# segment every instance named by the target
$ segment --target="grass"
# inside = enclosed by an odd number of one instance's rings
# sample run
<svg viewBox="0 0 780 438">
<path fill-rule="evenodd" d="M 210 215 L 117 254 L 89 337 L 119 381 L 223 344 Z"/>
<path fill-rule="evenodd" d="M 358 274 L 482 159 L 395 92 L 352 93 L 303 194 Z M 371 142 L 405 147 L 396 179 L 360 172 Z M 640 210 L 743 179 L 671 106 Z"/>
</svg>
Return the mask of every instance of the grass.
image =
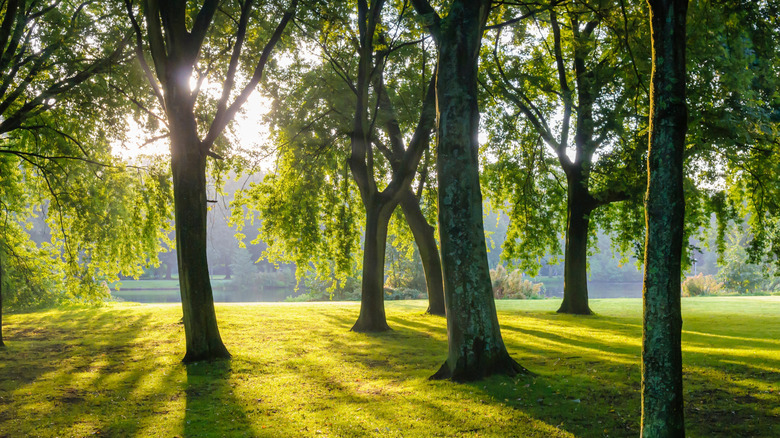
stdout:
<svg viewBox="0 0 780 438">
<path fill-rule="evenodd" d="M 329 436 L 402 436 L 633 437 L 639 434 L 641 314 L 641 299 L 592 300 L 595 317 L 577 317 L 555 314 L 559 300 L 499 301 L 498 306 L 503 335 L 510 353 L 537 376 L 497 377 L 467 385 L 426 380 L 445 359 L 447 349 L 445 319 L 424 315 L 424 301 L 388 302 L 386 311 L 393 331 L 373 336 L 347 331 L 358 315 L 358 303 L 217 304 L 222 336 L 233 355 L 232 361 L 180 365 L 184 350 L 179 305 L 114 304 L 104 307 L 9 315 L 4 318 L 7 348 L 0 351 L 0 436 L 249 436 L 268 437 Z M 683 299 L 686 418 L 689 437 L 780 437 L 780 297 L 714 297 Z"/>
</svg>

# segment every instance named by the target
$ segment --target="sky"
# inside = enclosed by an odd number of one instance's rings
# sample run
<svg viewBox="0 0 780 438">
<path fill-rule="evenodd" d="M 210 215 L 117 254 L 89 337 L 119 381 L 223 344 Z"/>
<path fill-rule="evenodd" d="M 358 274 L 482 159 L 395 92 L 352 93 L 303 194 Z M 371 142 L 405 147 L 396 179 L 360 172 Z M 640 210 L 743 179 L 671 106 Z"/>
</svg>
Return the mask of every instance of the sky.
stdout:
<svg viewBox="0 0 780 438">
<path fill-rule="evenodd" d="M 270 110 L 270 101 L 256 90 L 250 96 L 236 117 L 236 133 L 240 148 L 244 149 L 257 148 L 268 139 L 269 133 L 268 127 L 262 123 L 262 118 Z M 127 144 L 114 144 L 112 148 L 115 155 L 129 162 L 136 161 L 145 155 L 160 156 L 169 154 L 170 143 L 168 138 L 159 139 L 155 141 L 147 143 L 152 136 L 136 123 L 130 116 L 127 123 L 130 128 Z M 265 168 L 267 163 L 261 163 L 261 167 Z"/>
</svg>

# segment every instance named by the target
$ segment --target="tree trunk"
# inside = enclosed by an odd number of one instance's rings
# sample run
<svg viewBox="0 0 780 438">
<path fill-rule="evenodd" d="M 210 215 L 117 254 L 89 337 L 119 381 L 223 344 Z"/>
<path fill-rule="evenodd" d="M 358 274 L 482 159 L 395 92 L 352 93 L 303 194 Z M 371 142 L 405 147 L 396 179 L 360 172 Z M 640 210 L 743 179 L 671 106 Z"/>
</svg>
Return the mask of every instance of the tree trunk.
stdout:
<svg viewBox="0 0 780 438">
<path fill-rule="evenodd" d="M 684 217 L 683 172 L 683 155 L 687 121 L 687 111 L 685 99 L 685 35 L 687 0 L 649 0 L 653 58 L 648 163 L 648 188 L 646 200 L 646 216 L 647 226 L 643 299 L 644 309 L 642 360 L 642 402 L 641 437 L 684 437 L 681 340 L 682 321 L 680 304 L 681 284 L 681 265 Z"/>
<path fill-rule="evenodd" d="M 587 185 L 587 180 L 581 168 L 575 164 L 571 171 L 567 173 L 568 188 L 567 207 L 567 225 L 565 247 L 564 280 L 564 290 L 563 301 L 557 312 L 561 313 L 587 315 L 591 314 L 588 303 L 587 270 L 587 251 L 589 220 L 591 210 Z"/>
<path fill-rule="evenodd" d="M 381 199 L 381 195 L 376 194 L 370 197 L 366 206 L 366 220 L 363 259 L 361 305 L 358 319 L 351 330 L 357 332 L 378 332 L 390 330 L 386 320 L 384 305 L 384 270 L 387 230 L 390 217 L 388 210 L 392 213 L 392 208 L 388 207 L 388 202 Z"/>
<path fill-rule="evenodd" d="M 477 67 L 483 29 L 491 5 L 490 1 L 474 2 L 454 1 L 442 22 L 439 43 L 439 62 L 437 84 L 439 222 L 448 334 L 449 353 L 447 360 L 432 378 L 460 381 L 476 380 L 494 374 L 514 375 L 525 370 L 510 357 L 501 337 L 492 290 L 483 228 L 482 199 L 478 171 L 478 140 L 479 112 L 477 98 Z"/>
<path fill-rule="evenodd" d="M 441 262 L 437 245 L 434 234 L 435 228 L 428 223 L 420 208 L 418 200 L 411 189 L 406 189 L 402 196 L 400 203 L 407 222 L 413 234 L 422 262 L 425 275 L 429 306 L 426 313 L 443 316 L 446 314 L 444 296 Z"/>
<path fill-rule="evenodd" d="M 174 115 L 170 114 L 172 141 L 171 150 L 172 156 L 171 160 L 173 179 L 177 258 L 186 342 L 186 352 L 183 362 L 187 363 L 231 357 L 221 339 L 217 325 L 207 261 L 207 238 L 206 178 L 205 173 L 206 157 L 197 138 L 193 120 L 193 126 L 176 129 Z"/>
<path fill-rule="evenodd" d="M 2 316 L 3 308 L 2 304 L 3 292 L 2 284 L 3 278 L 3 273 L 2 258 L 0 255 L 0 347 L 4 347 L 5 345 L 3 341 L 3 327 Z"/>
</svg>

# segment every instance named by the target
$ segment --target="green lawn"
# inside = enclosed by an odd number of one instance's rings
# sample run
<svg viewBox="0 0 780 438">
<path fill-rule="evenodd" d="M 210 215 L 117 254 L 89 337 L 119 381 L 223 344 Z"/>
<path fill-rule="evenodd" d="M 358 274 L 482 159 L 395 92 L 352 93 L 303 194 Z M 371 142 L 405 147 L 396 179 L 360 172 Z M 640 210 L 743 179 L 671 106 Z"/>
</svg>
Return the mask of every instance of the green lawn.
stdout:
<svg viewBox="0 0 780 438">
<path fill-rule="evenodd" d="M 592 307 L 599 316 L 575 317 L 555 314 L 559 300 L 502 301 L 498 303 L 504 339 L 512 356 L 537 375 L 514 378 L 498 377 L 471 384 L 427 381 L 447 355 L 445 319 L 424 315 L 424 301 L 388 302 L 387 311 L 392 332 L 375 336 L 348 332 L 358 313 L 358 303 L 217 304 L 223 338 L 234 357 L 231 361 L 184 366 L 179 363 L 184 351 L 179 305 L 114 304 L 107 307 L 5 315 L 6 350 L 0 351 L 0 437 L 41 436 L 249 436 L 272 437 L 325 436 L 400 436 L 635 437 L 639 434 L 641 299 L 593 300 Z M 780 437 L 780 297 L 715 297 L 683 299 L 686 416 L 689 437 Z"/>
</svg>

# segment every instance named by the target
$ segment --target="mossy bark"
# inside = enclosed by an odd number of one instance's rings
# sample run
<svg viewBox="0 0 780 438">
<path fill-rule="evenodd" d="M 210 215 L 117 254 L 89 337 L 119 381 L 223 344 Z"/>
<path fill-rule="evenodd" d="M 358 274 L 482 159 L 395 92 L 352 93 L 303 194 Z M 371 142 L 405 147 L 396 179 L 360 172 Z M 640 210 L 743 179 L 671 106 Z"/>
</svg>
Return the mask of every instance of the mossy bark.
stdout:
<svg viewBox="0 0 780 438">
<path fill-rule="evenodd" d="M 425 277 L 429 304 L 427 314 L 445 316 L 446 312 L 444 298 L 444 291 L 442 275 L 441 261 L 434 233 L 435 228 L 428 223 L 420 208 L 418 200 L 411 190 L 407 189 L 402 195 L 400 204 L 407 222 L 412 232 L 421 257 Z"/>
<path fill-rule="evenodd" d="M 478 140 L 479 112 L 477 98 L 477 78 L 478 58 L 484 25 L 491 5 L 490 1 L 456 1 L 451 4 L 448 15 L 441 22 L 437 84 L 438 153 L 439 223 L 448 333 L 449 354 L 447 360 L 433 378 L 460 381 L 476 380 L 493 374 L 515 375 L 525 370 L 508 355 L 500 333 L 490 279 L 483 224 L 482 199 L 478 170 Z"/>
<path fill-rule="evenodd" d="M 361 305 L 358 319 L 351 330 L 357 332 L 380 332 L 390 330 L 386 320 L 384 305 L 384 277 L 385 251 L 388 224 L 392 210 L 396 203 L 383 201 L 381 194 L 375 194 L 366 205 L 366 214 L 365 237 L 363 257 Z"/>
<path fill-rule="evenodd" d="M 192 112 L 184 110 L 179 111 L 172 105 L 169 111 L 169 120 L 172 135 L 171 158 L 173 181 L 177 256 L 186 343 L 185 363 L 231 357 L 221 339 L 217 324 L 207 260 L 206 156 L 198 138 L 194 118 L 186 116 Z"/>
<path fill-rule="evenodd" d="M 682 322 L 680 304 L 684 209 L 683 182 L 683 157 L 685 136 L 687 127 L 687 111 L 685 99 L 685 29 L 687 0 L 649 0 L 653 58 L 648 165 L 648 188 L 646 200 L 646 219 L 647 227 L 643 300 L 644 314 L 642 360 L 642 402 L 641 437 L 681 437 L 685 435 L 683 409 L 681 341 Z"/>
<path fill-rule="evenodd" d="M 3 307 L 3 287 L 2 289 L 3 273 L 2 258 L 0 255 L 0 348 L 5 346 L 3 339 L 3 323 L 2 319 Z"/>
</svg>

